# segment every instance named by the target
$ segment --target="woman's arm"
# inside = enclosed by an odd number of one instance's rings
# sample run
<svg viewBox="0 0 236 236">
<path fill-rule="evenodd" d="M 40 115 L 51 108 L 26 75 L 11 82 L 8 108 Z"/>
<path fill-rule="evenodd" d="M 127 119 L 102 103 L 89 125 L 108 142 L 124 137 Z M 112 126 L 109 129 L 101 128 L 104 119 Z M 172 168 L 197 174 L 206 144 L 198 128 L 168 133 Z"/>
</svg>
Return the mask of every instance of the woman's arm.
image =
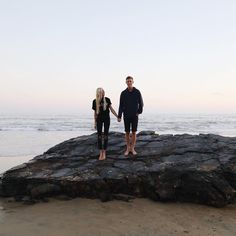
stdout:
<svg viewBox="0 0 236 236">
<path fill-rule="evenodd" d="M 110 110 L 117 119 L 118 117 L 118 116 L 116 112 L 112 107 L 110 104 L 109 108 Z"/>
<path fill-rule="evenodd" d="M 123 106 L 124 97 L 124 93 L 122 92 L 120 96 L 119 108 L 118 112 L 118 116 L 119 120 L 120 120 L 122 116 L 123 110 L 124 104 Z"/>
<path fill-rule="evenodd" d="M 94 112 L 94 129 L 96 129 L 97 125 L 97 115 L 95 110 Z"/>
</svg>

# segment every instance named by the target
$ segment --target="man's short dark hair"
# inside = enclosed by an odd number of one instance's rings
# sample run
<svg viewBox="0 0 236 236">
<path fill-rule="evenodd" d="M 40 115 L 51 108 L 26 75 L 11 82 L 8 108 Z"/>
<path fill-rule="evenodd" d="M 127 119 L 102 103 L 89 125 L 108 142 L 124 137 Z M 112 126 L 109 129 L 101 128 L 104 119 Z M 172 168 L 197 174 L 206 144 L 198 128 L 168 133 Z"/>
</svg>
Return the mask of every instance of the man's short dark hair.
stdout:
<svg viewBox="0 0 236 236">
<path fill-rule="evenodd" d="M 127 80 L 131 79 L 132 81 L 133 79 L 133 77 L 129 76 L 127 76 L 126 79 Z"/>
</svg>

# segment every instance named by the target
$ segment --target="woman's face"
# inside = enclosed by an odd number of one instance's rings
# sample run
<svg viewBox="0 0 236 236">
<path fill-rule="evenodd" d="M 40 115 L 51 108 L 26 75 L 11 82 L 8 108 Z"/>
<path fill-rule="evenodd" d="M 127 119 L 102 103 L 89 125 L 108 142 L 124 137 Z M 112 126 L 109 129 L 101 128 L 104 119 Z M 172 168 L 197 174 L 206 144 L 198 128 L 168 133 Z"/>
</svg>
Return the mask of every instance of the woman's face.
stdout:
<svg viewBox="0 0 236 236">
<path fill-rule="evenodd" d="M 103 97 L 105 96 L 105 91 L 103 90 L 100 91 L 100 96 Z"/>
</svg>

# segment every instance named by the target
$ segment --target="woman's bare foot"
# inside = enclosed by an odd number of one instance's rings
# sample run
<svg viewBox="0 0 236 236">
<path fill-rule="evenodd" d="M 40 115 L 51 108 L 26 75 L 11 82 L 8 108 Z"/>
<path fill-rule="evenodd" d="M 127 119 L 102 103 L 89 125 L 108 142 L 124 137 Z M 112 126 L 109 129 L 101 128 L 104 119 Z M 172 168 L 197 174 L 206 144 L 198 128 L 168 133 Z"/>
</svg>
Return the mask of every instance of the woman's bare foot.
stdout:
<svg viewBox="0 0 236 236">
<path fill-rule="evenodd" d="M 106 158 L 106 151 L 104 149 L 103 151 L 102 154 L 103 152 L 102 159 L 100 160 L 105 160 Z"/>
<path fill-rule="evenodd" d="M 102 159 L 103 157 L 103 153 L 101 149 L 100 151 L 99 160 L 104 160 Z"/>
</svg>

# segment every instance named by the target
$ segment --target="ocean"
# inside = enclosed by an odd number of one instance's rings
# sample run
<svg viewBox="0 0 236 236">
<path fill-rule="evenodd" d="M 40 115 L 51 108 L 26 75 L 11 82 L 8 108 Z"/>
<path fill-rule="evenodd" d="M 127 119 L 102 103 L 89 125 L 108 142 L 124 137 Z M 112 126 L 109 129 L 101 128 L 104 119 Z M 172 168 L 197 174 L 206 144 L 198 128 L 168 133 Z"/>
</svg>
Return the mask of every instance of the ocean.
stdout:
<svg viewBox="0 0 236 236">
<path fill-rule="evenodd" d="M 14 166 L 31 159 L 35 156 L 41 154 L 51 147 L 65 140 L 78 136 L 91 134 L 97 131 L 93 127 L 93 114 L 88 115 L 6 115 L 0 115 L 0 173 Z M 159 134 L 180 134 L 187 133 L 191 134 L 210 133 L 226 136 L 236 136 L 236 114 L 144 114 L 139 116 L 139 122 L 138 131 L 145 130 L 153 130 Z M 115 131 L 124 132 L 123 122 L 117 122 L 113 115 L 111 119 L 110 131 Z"/>
</svg>

